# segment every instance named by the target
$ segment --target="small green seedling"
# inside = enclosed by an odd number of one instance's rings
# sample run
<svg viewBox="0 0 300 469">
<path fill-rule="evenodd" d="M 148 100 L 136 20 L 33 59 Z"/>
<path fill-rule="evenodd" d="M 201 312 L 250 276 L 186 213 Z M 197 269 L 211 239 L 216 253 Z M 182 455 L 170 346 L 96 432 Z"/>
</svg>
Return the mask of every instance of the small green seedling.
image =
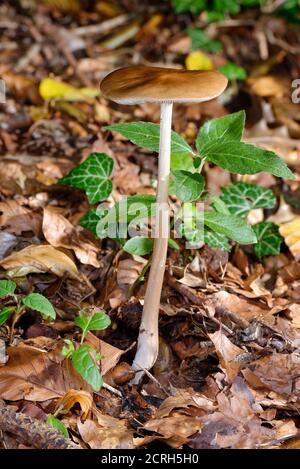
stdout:
<svg viewBox="0 0 300 469">
<path fill-rule="evenodd" d="M 33 310 L 39 312 L 43 319 L 50 319 L 54 320 L 56 316 L 56 313 L 54 308 L 47 298 L 38 293 L 31 293 L 25 296 L 16 294 L 15 291 L 17 286 L 15 282 L 11 280 L 0 280 L 0 299 L 8 298 L 9 304 L 0 310 L 0 326 L 4 324 L 12 316 L 11 335 L 11 340 L 13 339 L 14 327 L 18 320 L 26 310 Z"/>
<path fill-rule="evenodd" d="M 110 326 L 111 321 L 108 315 L 102 310 L 99 311 L 95 310 L 91 312 L 83 309 L 75 320 L 75 324 L 81 329 L 81 338 L 79 347 L 75 343 L 75 342 L 69 339 L 65 339 L 65 345 L 62 350 L 62 353 L 65 358 L 71 359 L 73 365 L 76 370 L 88 384 L 90 384 L 95 391 L 99 391 L 103 383 L 102 377 L 100 373 L 98 364 L 102 357 L 91 345 L 85 342 L 86 336 L 89 331 L 98 331 L 103 330 Z"/>
</svg>

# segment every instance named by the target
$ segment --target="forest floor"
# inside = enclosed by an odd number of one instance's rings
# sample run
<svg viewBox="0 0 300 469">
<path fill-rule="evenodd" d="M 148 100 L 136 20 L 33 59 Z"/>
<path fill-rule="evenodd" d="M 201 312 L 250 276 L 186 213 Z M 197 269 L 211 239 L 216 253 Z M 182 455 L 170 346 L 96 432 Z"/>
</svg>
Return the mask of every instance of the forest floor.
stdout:
<svg viewBox="0 0 300 469">
<path fill-rule="evenodd" d="M 300 107 L 291 101 L 292 81 L 300 77 L 300 51 L 299 30 L 280 16 L 251 8 L 229 19 L 208 25 L 203 17 L 176 13 L 164 2 L 109 2 L 96 2 L 98 9 L 68 13 L 45 5 L 17 6 L 18 2 L 3 2 L 0 7 L 0 75 L 7 87 L 6 103 L 0 105 L 0 278 L 5 279 L 14 268 L 18 294 L 38 291 L 50 299 L 58 317 L 52 322 L 43 321 L 38 313 L 27 311 L 14 326 L 9 320 L 0 329 L 0 448 L 39 447 L 43 438 L 29 438 L 25 432 L 3 424 L 3 417 L 8 408 L 18 419 L 21 413 L 43 423 L 51 413 L 64 423 L 74 443 L 84 448 L 143 448 L 158 442 L 176 448 L 300 448 L 300 265 L 299 261 L 300 165 Z M 47 88 L 46 77 L 63 82 L 79 90 L 85 86 L 99 91 L 99 82 L 112 69 L 133 64 L 184 67 L 187 59 L 193 60 L 191 40 L 185 29 L 201 25 L 214 40 L 220 40 L 224 48 L 218 53 L 203 51 L 216 68 L 231 60 L 248 72 L 245 79 L 231 82 L 224 98 L 190 106 L 175 105 L 173 128 L 192 143 L 202 122 L 242 109 L 247 111 L 246 139 L 278 153 L 297 176 L 294 181 L 284 181 L 265 173 L 244 177 L 243 181 L 254 183 L 273 189 L 278 201 L 273 210 L 256 209 L 249 214 L 251 223 L 268 219 L 280 226 L 286 222 L 295 221 L 293 239 L 283 243 L 279 254 L 258 259 L 252 248 L 233 245 L 230 254 L 204 245 L 198 250 L 169 250 L 160 311 L 160 351 L 156 364 L 139 385 L 131 385 L 132 371 L 130 366 L 134 356 L 146 282 L 137 281 L 146 262 L 145 258 L 128 255 L 112 240 L 98 240 L 89 232 L 80 227 L 79 222 L 90 206 L 83 192 L 58 184 L 58 180 L 93 152 L 105 152 L 114 159 L 113 199 L 136 194 L 155 194 L 157 156 L 104 129 L 107 124 L 140 120 L 159 123 L 159 110 L 156 105 L 122 106 L 109 102 L 102 97 L 70 99 L 70 89 L 65 89 L 58 100 L 53 94 L 53 83 Z M 65 339 L 79 340 L 74 320 L 82 308 L 90 306 L 104 309 L 111 318 L 111 326 L 104 331 L 89 333 L 87 340 L 102 352 L 101 368 L 105 386 L 95 393 L 61 354 Z M 207 163 L 204 169 L 208 187 L 216 196 L 232 178 L 228 172 Z M 10 299 L 2 298 L 0 302 L 2 308 L 10 305 Z M 36 248 L 45 246 L 42 254 Z"/>
</svg>

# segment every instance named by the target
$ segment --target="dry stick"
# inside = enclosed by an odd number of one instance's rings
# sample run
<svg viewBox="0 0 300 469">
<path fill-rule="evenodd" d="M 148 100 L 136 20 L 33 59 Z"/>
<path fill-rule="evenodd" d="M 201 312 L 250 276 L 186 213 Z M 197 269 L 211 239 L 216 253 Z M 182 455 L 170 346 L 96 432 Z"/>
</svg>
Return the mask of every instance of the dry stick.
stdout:
<svg viewBox="0 0 300 469">
<path fill-rule="evenodd" d="M 98 34 L 102 34 L 110 32 L 113 29 L 117 27 L 122 26 L 134 18 L 134 14 L 123 14 L 125 15 L 120 15 L 114 18 L 104 21 L 99 24 L 84 26 L 73 29 L 72 32 L 79 36 L 84 36 Z"/>
<path fill-rule="evenodd" d="M 69 439 L 64 438 L 60 432 L 45 423 L 14 410 L 12 406 L 7 405 L 0 399 L 0 430 L 11 433 L 24 442 L 24 443 L 39 449 L 82 449 L 77 445 L 75 444 Z"/>
<path fill-rule="evenodd" d="M 158 354 L 159 343 L 158 322 L 161 293 L 164 275 L 168 244 L 169 230 L 169 214 L 168 197 L 170 166 L 171 126 L 172 118 L 172 102 L 162 102 L 161 107 L 160 132 L 160 139 L 158 177 L 157 201 L 156 208 L 156 233 L 152 258 L 152 262 L 145 297 L 137 348 L 137 352 L 132 366 L 134 370 L 140 370 L 141 366 L 145 369 L 151 369 L 155 362 Z M 138 383 L 143 375 L 145 371 L 138 371 L 135 376 L 133 383 Z"/>
</svg>

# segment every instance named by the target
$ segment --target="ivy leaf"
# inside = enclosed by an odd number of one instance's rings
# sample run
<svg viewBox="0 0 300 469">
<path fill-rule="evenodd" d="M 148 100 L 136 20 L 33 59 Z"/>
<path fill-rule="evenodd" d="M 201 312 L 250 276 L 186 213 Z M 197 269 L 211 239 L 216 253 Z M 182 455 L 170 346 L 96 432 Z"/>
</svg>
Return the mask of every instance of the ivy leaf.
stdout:
<svg viewBox="0 0 300 469">
<path fill-rule="evenodd" d="M 46 421 L 48 425 L 56 429 L 60 432 L 62 433 L 65 438 L 69 438 L 69 434 L 67 429 L 63 422 L 56 418 L 52 415 L 48 415 L 47 419 Z"/>
<path fill-rule="evenodd" d="M 255 234 L 251 227 L 242 219 L 236 216 L 232 215 L 226 215 L 225 217 L 223 213 L 213 212 L 205 212 L 204 215 L 204 224 L 213 231 L 222 235 L 224 235 L 230 239 L 234 240 L 241 244 L 252 244 L 257 242 Z"/>
<path fill-rule="evenodd" d="M 280 251 L 280 247 L 283 240 L 282 236 L 279 234 L 279 230 L 278 226 L 271 222 L 262 222 L 252 226 L 257 238 L 258 242 L 254 247 L 255 254 L 260 258 L 264 256 L 271 255 L 277 255 Z"/>
<path fill-rule="evenodd" d="M 0 326 L 2 326 L 7 320 L 11 315 L 12 314 L 14 313 L 15 309 L 14 307 L 4 307 L 4 308 L 0 310 Z"/>
<path fill-rule="evenodd" d="M 189 202 L 193 201 L 198 200 L 202 193 L 204 188 L 205 182 L 204 177 L 198 173 L 192 173 L 188 171 L 182 170 L 176 170 L 171 172 L 174 179 L 171 185 L 170 191 L 178 197 L 184 202 Z"/>
<path fill-rule="evenodd" d="M 247 77 L 247 73 L 245 69 L 231 62 L 229 62 L 224 65 L 218 68 L 219 72 L 226 76 L 229 80 L 245 80 Z"/>
<path fill-rule="evenodd" d="M 157 152 L 159 151 L 160 127 L 158 124 L 145 122 L 133 122 L 129 123 L 125 123 L 113 124 L 104 128 L 106 129 L 116 131 L 138 146 Z M 171 139 L 171 153 L 193 153 L 192 149 L 182 136 L 173 131 L 172 130 Z"/>
<path fill-rule="evenodd" d="M 76 370 L 83 378 L 88 384 L 90 384 L 95 391 L 99 391 L 103 383 L 103 380 L 96 363 L 91 355 L 91 350 L 90 346 L 86 345 L 81 345 L 78 349 L 73 352 L 71 357 L 73 366 Z"/>
<path fill-rule="evenodd" d="M 211 146 L 213 147 L 227 141 L 240 141 L 242 137 L 245 124 L 245 111 L 240 111 L 225 116 L 210 120 L 201 127 L 196 140 L 196 146 L 198 151 L 202 157 L 206 157 Z"/>
<path fill-rule="evenodd" d="M 128 240 L 123 247 L 123 250 L 133 255 L 139 255 L 141 256 L 149 254 L 153 249 L 153 240 L 146 237 L 138 236 L 137 236 Z"/>
<path fill-rule="evenodd" d="M 295 177 L 285 163 L 274 152 L 262 149 L 252 145 L 236 141 L 226 141 L 220 142 L 216 141 L 215 143 L 205 147 L 203 155 L 210 161 L 224 169 L 236 174 L 255 174 L 264 171 L 286 179 L 295 179 Z"/>
<path fill-rule="evenodd" d="M 236 182 L 221 189 L 223 193 L 220 197 L 232 214 L 237 216 L 246 217 L 250 210 L 260 208 L 274 208 L 276 204 L 276 198 L 272 190 L 267 188 L 242 182 Z"/>
<path fill-rule="evenodd" d="M 5 298 L 5 297 L 13 295 L 16 288 L 16 283 L 10 280 L 1 280 L 0 283 L 0 298 Z"/>
<path fill-rule="evenodd" d="M 55 319 L 56 317 L 56 313 L 54 308 L 48 299 L 42 295 L 38 293 L 32 293 L 22 298 L 22 303 L 27 307 L 35 311 L 37 311 L 41 313 L 42 317 L 46 319 L 48 318 Z"/>
<path fill-rule="evenodd" d="M 74 324 L 82 330 L 84 337 L 88 331 L 97 330 L 103 330 L 110 326 L 111 322 L 110 317 L 103 311 L 98 311 L 91 315 L 89 315 L 81 311 L 79 316 L 75 318 Z"/>
<path fill-rule="evenodd" d="M 204 235 L 204 243 L 215 249 L 219 249 L 226 252 L 230 251 L 231 247 L 229 241 L 229 240 L 225 235 L 211 231 L 212 230 L 205 230 Z"/>
<path fill-rule="evenodd" d="M 80 220 L 80 225 L 94 233 L 96 236 L 96 231 L 97 225 L 100 219 L 97 208 L 91 208 Z"/>
<path fill-rule="evenodd" d="M 104 153 L 92 153 L 84 162 L 75 168 L 66 176 L 60 179 L 60 183 L 74 187 L 85 191 L 88 199 L 91 204 L 93 204 L 106 199 L 110 194 L 112 190 L 112 182 L 108 179 L 111 175 L 113 168 L 113 159 Z"/>
<path fill-rule="evenodd" d="M 198 28 L 188 28 L 187 31 L 192 40 L 192 49 L 203 49 L 211 52 L 216 53 L 220 52 L 222 49 L 222 43 L 219 41 L 210 39 L 205 32 Z"/>
</svg>

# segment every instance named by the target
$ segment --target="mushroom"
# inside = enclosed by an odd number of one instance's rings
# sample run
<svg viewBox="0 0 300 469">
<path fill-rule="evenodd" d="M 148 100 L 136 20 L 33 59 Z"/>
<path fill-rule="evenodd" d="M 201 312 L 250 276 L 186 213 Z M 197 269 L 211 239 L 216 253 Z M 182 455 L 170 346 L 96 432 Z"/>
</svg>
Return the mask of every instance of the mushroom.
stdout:
<svg viewBox="0 0 300 469">
<path fill-rule="evenodd" d="M 102 81 L 100 87 L 104 96 L 117 103 L 130 105 L 146 103 L 160 103 L 161 108 L 160 125 L 160 137 L 158 167 L 158 180 L 156 214 L 156 229 L 151 267 L 146 291 L 136 354 L 132 367 L 137 371 L 133 382 L 138 383 L 143 375 L 145 370 L 149 370 L 154 364 L 157 358 L 159 343 L 158 322 L 161 292 L 163 283 L 167 253 L 169 233 L 169 211 L 168 198 L 170 167 L 171 128 L 173 103 L 202 102 L 210 100 L 220 95 L 225 89 L 227 85 L 227 78 L 217 71 L 189 71 L 166 68 L 139 66 L 133 66 L 116 70 L 106 76 Z"/>
</svg>

